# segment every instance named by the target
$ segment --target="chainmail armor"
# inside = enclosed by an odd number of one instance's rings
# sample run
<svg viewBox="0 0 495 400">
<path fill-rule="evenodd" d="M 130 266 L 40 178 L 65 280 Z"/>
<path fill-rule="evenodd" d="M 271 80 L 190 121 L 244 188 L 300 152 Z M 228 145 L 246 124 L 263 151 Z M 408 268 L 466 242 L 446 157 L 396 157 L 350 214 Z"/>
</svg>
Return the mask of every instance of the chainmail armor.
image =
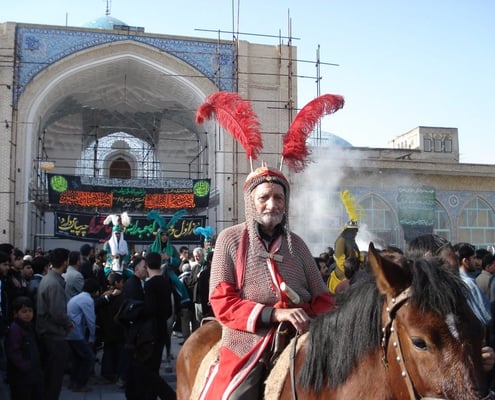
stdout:
<svg viewBox="0 0 495 400">
<path fill-rule="evenodd" d="M 311 297 L 329 293 L 315 264 L 313 257 L 303 240 L 297 235 L 292 232 L 292 253 L 290 252 L 286 235 L 284 233 L 280 250 L 277 254 L 283 256 L 283 260 L 276 262 L 278 271 L 288 285 L 300 295 L 304 302 L 311 302 Z M 257 234 L 253 242 L 249 236 L 248 254 L 246 256 L 244 283 L 240 289 L 242 298 L 271 306 L 280 300 L 277 296 L 277 291 L 274 287 L 266 263 L 266 259 L 260 255 L 267 249 Z M 243 223 L 226 229 L 219 234 L 215 248 L 210 280 L 210 293 L 214 290 L 220 282 L 226 282 L 236 286 L 236 274 L 234 265 L 243 231 L 247 225 Z M 246 354 L 267 333 L 268 329 L 258 329 L 256 333 L 245 332 L 228 328 L 223 325 L 222 345 L 230 349 L 240 357 Z"/>
</svg>

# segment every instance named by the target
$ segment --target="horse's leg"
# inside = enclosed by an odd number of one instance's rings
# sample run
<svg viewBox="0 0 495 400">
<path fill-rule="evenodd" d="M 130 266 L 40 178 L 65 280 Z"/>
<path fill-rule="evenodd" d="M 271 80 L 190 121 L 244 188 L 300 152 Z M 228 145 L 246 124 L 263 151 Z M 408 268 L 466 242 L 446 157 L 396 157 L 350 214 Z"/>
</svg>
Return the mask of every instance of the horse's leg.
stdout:
<svg viewBox="0 0 495 400">
<path fill-rule="evenodd" d="M 221 326 L 215 319 L 204 324 L 192 333 L 183 345 L 178 355 L 176 364 L 177 384 L 177 400 L 190 400 L 191 391 L 194 385 L 195 379 L 202 360 L 208 352 L 221 338 Z"/>
</svg>

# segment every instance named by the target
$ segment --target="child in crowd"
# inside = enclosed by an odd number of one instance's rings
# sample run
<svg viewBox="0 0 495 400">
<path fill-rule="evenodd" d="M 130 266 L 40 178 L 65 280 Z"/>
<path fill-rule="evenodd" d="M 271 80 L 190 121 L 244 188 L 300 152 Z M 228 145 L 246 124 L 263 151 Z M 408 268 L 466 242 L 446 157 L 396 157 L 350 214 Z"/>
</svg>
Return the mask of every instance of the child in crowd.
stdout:
<svg viewBox="0 0 495 400">
<path fill-rule="evenodd" d="M 42 371 L 39 352 L 33 327 L 31 322 L 33 318 L 33 302 L 29 297 L 23 296 L 19 296 L 12 301 L 12 308 L 14 319 L 10 326 L 5 339 L 5 344 L 7 359 L 7 377 L 10 387 L 12 400 L 44 399 L 43 380 Z"/>
</svg>

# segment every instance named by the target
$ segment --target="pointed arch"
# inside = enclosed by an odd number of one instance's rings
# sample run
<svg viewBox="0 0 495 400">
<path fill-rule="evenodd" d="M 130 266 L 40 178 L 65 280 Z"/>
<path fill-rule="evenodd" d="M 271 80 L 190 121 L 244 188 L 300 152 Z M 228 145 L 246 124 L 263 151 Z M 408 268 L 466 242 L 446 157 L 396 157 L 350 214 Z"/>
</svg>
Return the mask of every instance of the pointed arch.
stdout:
<svg viewBox="0 0 495 400">
<path fill-rule="evenodd" d="M 361 236 L 363 228 L 367 230 L 370 235 L 370 239 L 380 243 L 380 245 L 389 246 L 395 246 L 402 247 L 400 243 L 400 228 L 398 223 L 398 219 L 390 205 L 382 198 L 375 194 L 370 194 L 358 201 L 358 203 L 363 213 L 360 222 L 360 226 Z"/>
<path fill-rule="evenodd" d="M 18 99 L 17 129 L 16 162 L 23 171 L 34 171 L 33 175 L 20 173 L 15 186 L 16 197 L 24 199 L 27 193 L 45 199 L 45 189 L 44 175 L 37 171 L 39 161 L 56 161 L 56 173 L 94 177 L 101 177 L 100 171 L 108 171 L 109 164 L 99 165 L 101 160 L 94 156 L 82 157 L 81 153 L 93 142 L 121 130 L 147 143 L 148 147 L 153 149 L 158 164 L 152 161 L 150 170 L 143 163 L 143 158 L 116 148 L 106 160 L 110 161 L 121 155 L 130 164 L 133 177 L 155 177 L 168 174 L 178 177 L 201 177 L 214 175 L 214 166 L 206 160 L 215 159 L 215 146 L 207 144 L 215 135 L 207 136 L 204 127 L 196 126 L 193 112 L 204 100 L 207 94 L 217 90 L 214 83 L 185 62 L 165 52 L 161 52 L 148 45 L 130 41 L 121 41 L 107 45 L 96 46 L 79 51 L 50 64 L 50 68 L 43 69 L 25 87 Z M 31 225 L 27 206 L 15 210 L 19 226 L 14 234 L 23 248 L 27 247 L 27 236 L 20 233 L 31 231 Z M 92 161 L 87 175 L 78 173 L 83 157 Z"/>
<path fill-rule="evenodd" d="M 437 199 L 435 206 L 435 220 L 433 229 L 433 233 L 439 235 L 443 237 L 450 241 L 452 240 L 452 225 L 447 211 L 441 203 Z"/>
<path fill-rule="evenodd" d="M 130 179 L 132 178 L 132 173 L 130 164 L 122 157 L 118 157 L 110 163 L 109 170 L 109 178 Z"/>
<path fill-rule="evenodd" d="M 468 242 L 478 248 L 484 248 L 495 243 L 495 212 L 488 202 L 481 198 L 480 196 L 476 196 L 464 205 L 458 217 L 458 242 Z"/>
</svg>

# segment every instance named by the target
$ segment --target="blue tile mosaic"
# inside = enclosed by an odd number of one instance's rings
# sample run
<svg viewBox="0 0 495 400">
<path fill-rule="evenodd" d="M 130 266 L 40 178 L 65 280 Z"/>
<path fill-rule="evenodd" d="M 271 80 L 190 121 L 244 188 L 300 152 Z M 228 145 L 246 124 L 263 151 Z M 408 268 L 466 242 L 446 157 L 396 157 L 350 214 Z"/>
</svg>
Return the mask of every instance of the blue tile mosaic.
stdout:
<svg viewBox="0 0 495 400">
<path fill-rule="evenodd" d="M 30 27 L 19 25 L 16 30 L 16 51 L 15 78 L 17 83 L 14 93 L 14 104 L 17 104 L 18 99 L 32 79 L 44 69 L 68 56 L 89 48 L 120 41 L 134 41 L 148 45 L 168 53 L 189 64 L 211 80 L 220 90 L 235 91 L 235 78 L 236 49 L 233 44 L 211 40 L 201 40 L 185 39 L 129 34 L 118 34 L 105 31 L 99 32 L 81 29 L 46 28 Z"/>
</svg>

